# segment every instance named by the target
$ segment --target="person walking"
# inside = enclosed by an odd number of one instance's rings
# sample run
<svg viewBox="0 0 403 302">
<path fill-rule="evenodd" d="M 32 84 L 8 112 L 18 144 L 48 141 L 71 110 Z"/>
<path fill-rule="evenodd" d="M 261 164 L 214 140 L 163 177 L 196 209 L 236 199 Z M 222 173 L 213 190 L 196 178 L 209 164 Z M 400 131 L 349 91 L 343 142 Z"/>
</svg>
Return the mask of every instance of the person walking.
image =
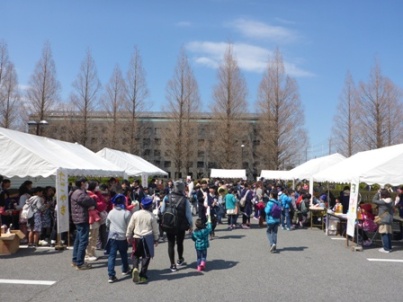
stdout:
<svg viewBox="0 0 403 302">
<path fill-rule="evenodd" d="M 170 269 L 172 272 L 176 272 L 178 267 L 181 267 L 186 265 L 183 255 L 184 249 L 183 243 L 186 231 L 192 232 L 192 216 L 190 203 L 184 194 L 185 184 L 181 181 L 175 181 L 173 189 L 171 193 L 164 197 L 161 206 L 162 220 L 162 224 L 164 228 L 164 219 L 166 210 L 170 207 L 174 207 L 176 214 L 176 226 L 172 229 L 165 229 L 168 241 L 168 254 L 171 264 Z M 174 253 L 175 243 L 177 244 L 178 259 L 175 264 L 175 251 Z"/>
<path fill-rule="evenodd" d="M 281 202 L 277 201 L 278 195 L 277 191 L 273 189 L 270 193 L 270 197 L 265 208 L 267 227 L 267 228 L 266 232 L 270 247 L 270 251 L 271 253 L 275 253 L 277 248 L 277 239 L 278 227 L 280 223 L 280 219 L 276 217 L 272 217 L 274 216 L 274 214 L 272 210 L 274 206 L 281 207 L 280 203 Z"/>
<path fill-rule="evenodd" d="M 137 211 L 132 215 L 126 233 L 127 240 L 132 243 L 133 251 L 132 256 L 133 264 L 132 279 L 134 283 L 144 283 L 148 282 L 147 272 L 150 261 L 154 256 L 154 246 L 158 246 L 159 231 L 157 217 L 152 213 L 153 199 L 150 195 L 142 199 L 141 204 L 141 210 Z M 139 272 L 140 258 L 141 260 L 141 268 Z"/>
<path fill-rule="evenodd" d="M 200 218 L 197 218 L 195 224 L 196 230 L 192 234 L 192 239 L 195 243 L 195 246 L 197 258 L 197 270 L 202 271 L 205 269 L 207 256 L 207 249 L 209 246 L 209 241 L 208 237 L 212 230 L 211 216 L 207 214 L 207 224 L 204 224 Z"/>
<path fill-rule="evenodd" d="M 89 239 L 89 209 L 95 209 L 96 205 L 96 201 L 89 196 L 86 191 L 88 187 L 88 183 L 86 178 L 80 178 L 75 183 L 77 187 L 75 191 L 71 193 L 71 198 L 70 198 L 72 218 L 74 225 L 75 223 L 76 231 L 73 252 L 72 262 L 72 266 L 79 270 L 83 270 L 90 269 L 91 265 L 84 262 L 85 254 Z"/>
<path fill-rule="evenodd" d="M 114 205 L 112 210 L 108 214 L 106 220 L 106 226 L 109 230 L 108 239 L 110 248 L 108 258 L 108 282 L 113 283 L 118 280 L 116 276 L 115 265 L 117 253 L 118 250 L 121 257 L 122 265 L 122 275 L 127 275 L 131 273 L 128 263 L 128 243 L 126 239 L 126 233 L 127 227 L 129 223 L 131 215 L 129 211 L 125 209 L 125 205 L 126 199 L 122 194 L 118 194 L 113 201 Z"/>
</svg>

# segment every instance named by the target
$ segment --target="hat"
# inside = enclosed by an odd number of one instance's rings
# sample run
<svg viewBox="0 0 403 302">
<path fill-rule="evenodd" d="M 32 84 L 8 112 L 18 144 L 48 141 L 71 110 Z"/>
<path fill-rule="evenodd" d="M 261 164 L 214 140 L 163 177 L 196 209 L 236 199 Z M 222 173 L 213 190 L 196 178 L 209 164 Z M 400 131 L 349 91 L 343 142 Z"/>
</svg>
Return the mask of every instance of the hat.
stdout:
<svg viewBox="0 0 403 302">
<path fill-rule="evenodd" d="M 112 200 L 112 203 L 116 205 L 120 205 L 125 204 L 126 200 L 126 199 L 125 195 L 121 194 L 118 194 L 114 196 Z"/>
<path fill-rule="evenodd" d="M 151 197 L 147 196 L 148 197 L 144 197 L 141 201 L 141 203 L 143 207 L 147 207 L 151 205 L 153 201 L 153 199 Z"/>
<path fill-rule="evenodd" d="M 185 184 L 181 181 L 175 181 L 174 184 L 173 192 L 178 193 L 180 194 L 184 192 L 185 188 Z"/>
<path fill-rule="evenodd" d="M 278 196 L 282 195 L 283 193 L 284 192 L 280 191 L 278 192 Z"/>
</svg>

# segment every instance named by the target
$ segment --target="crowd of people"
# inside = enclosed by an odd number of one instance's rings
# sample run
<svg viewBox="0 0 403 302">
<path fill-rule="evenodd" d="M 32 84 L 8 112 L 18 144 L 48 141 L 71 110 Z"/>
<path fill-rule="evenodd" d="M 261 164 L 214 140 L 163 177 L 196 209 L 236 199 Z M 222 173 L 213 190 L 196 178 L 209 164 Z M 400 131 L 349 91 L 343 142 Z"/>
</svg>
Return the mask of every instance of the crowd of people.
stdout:
<svg viewBox="0 0 403 302">
<path fill-rule="evenodd" d="M 307 226 L 310 206 L 341 210 L 345 214 L 348 210 L 349 188 L 345 187 L 337 198 L 328 193 L 309 194 L 308 185 L 301 182 L 294 190 L 281 183 L 262 179 L 254 183 L 243 181 L 233 182 L 205 179 L 194 181 L 189 177 L 184 181 L 168 180 L 165 186 L 161 180 L 152 179 L 147 186 L 142 186 L 139 180 L 130 181 L 111 178 L 106 184 L 101 184 L 97 181 L 80 178 L 71 186 L 69 195 L 71 224 L 70 231 L 73 241 L 72 266 L 78 270 L 92 269 L 92 262 L 97 261 L 100 253 L 108 256 L 108 281 L 112 283 L 118 280 L 115 269 L 116 256 L 119 251 L 122 261 L 121 275 L 131 275 L 134 283 L 144 283 L 148 281 L 147 273 L 150 262 L 154 255 L 154 249 L 159 243 L 167 241 L 169 264 L 169 269 L 173 272 L 186 265 L 184 257 L 184 241 L 186 232 L 190 233 L 195 247 L 198 271 L 203 271 L 207 264 L 207 250 L 210 241 L 216 238 L 215 230 L 218 224 L 227 223 L 226 230 L 231 231 L 237 228 L 248 230 L 251 226 L 251 219 L 255 219 L 260 227 L 266 227 L 266 231 L 270 253 L 277 253 L 277 236 L 279 227 L 286 231 Z M 26 180 L 21 186 L 17 194 L 9 194 L 10 180 L 4 178 L 1 183 L 0 202 L 1 223 L 25 233 L 27 237 L 26 243 L 30 249 L 40 245 L 67 244 L 68 233 L 61 234 L 60 242 L 57 242 L 57 227 L 55 187 L 32 187 L 32 182 Z M 393 205 L 403 203 L 403 188 L 399 188 L 399 194 L 393 204 L 387 190 L 381 190 L 375 195 L 373 203 L 378 205 L 381 220 L 378 232 L 382 234 L 383 252 L 390 252 L 393 216 Z M 365 245 L 371 244 L 366 232 L 376 230 L 377 226 L 368 222 L 374 220 L 371 209 L 366 205 L 362 205 L 362 222 L 359 233 Z M 24 220 L 20 214 L 25 204 L 30 204 L 33 208 L 33 216 Z M 132 248 L 132 269 L 127 261 L 129 247 Z"/>
</svg>

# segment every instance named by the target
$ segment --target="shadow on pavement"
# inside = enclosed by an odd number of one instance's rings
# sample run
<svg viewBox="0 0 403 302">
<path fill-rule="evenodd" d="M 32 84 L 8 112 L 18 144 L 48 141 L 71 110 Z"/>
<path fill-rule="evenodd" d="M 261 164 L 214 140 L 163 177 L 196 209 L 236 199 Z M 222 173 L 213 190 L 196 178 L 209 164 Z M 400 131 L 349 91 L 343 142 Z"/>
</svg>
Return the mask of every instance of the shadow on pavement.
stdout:
<svg viewBox="0 0 403 302">
<path fill-rule="evenodd" d="M 229 235 L 221 236 L 221 234 L 218 238 L 218 236 L 214 238 L 214 240 L 229 239 L 240 239 L 246 236 L 244 235 L 239 235 L 233 234 L 235 235 Z"/>
<path fill-rule="evenodd" d="M 285 251 L 289 251 L 296 252 L 303 251 L 309 247 L 303 246 L 300 247 L 288 247 L 280 248 L 276 249 L 277 253 L 280 253 L 284 251 L 285 253 Z"/>
</svg>

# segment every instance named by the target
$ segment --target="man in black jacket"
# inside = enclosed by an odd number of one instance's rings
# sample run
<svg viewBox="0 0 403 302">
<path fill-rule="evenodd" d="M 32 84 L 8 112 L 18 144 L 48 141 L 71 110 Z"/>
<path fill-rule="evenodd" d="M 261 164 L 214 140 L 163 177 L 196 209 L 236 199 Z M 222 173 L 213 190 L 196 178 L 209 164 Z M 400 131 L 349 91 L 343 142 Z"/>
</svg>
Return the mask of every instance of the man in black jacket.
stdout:
<svg viewBox="0 0 403 302">
<path fill-rule="evenodd" d="M 72 266 L 77 268 L 79 270 L 83 270 L 90 269 L 91 265 L 87 263 L 84 263 L 85 253 L 86 248 L 88 244 L 89 234 L 89 218 L 88 209 L 96 207 L 96 201 L 90 197 L 87 193 L 88 182 L 86 178 L 81 178 L 75 182 L 77 188 L 71 195 L 70 201 L 71 205 L 72 220 L 76 227 L 76 232 L 74 244 L 72 262 Z"/>
<path fill-rule="evenodd" d="M 186 231 L 192 232 L 192 216 L 190 203 L 185 194 L 185 184 L 181 181 L 176 181 L 173 188 L 172 193 L 164 197 L 163 201 L 161 205 L 161 213 L 164 220 L 164 214 L 167 208 L 172 206 L 176 208 L 177 216 L 177 223 L 174 229 L 165 229 L 167 234 L 168 244 L 168 253 L 170 260 L 171 265 L 169 269 L 173 272 L 177 271 L 177 268 L 185 266 L 186 264 L 183 257 L 184 247 L 183 243 Z M 175 251 L 174 253 L 175 241 L 177 246 L 178 258 L 177 262 L 175 264 Z"/>
</svg>

